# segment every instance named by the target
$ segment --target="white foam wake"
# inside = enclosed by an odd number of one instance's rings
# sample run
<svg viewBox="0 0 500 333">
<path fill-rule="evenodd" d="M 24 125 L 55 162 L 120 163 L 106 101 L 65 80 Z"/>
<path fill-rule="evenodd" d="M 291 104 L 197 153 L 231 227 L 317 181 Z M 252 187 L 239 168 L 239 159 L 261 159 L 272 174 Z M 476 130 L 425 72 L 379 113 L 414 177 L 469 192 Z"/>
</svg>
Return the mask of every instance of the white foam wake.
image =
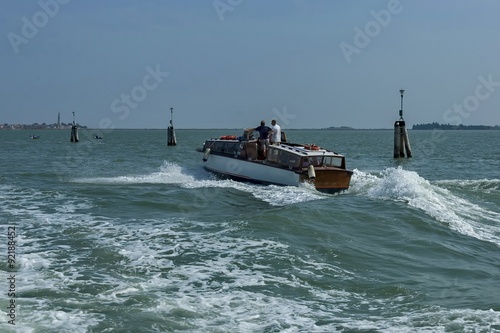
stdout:
<svg viewBox="0 0 500 333">
<path fill-rule="evenodd" d="M 186 332 L 225 331 L 330 332 L 352 330 L 395 332 L 489 331 L 500 324 L 499 311 L 466 309 L 452 310 L 436 307 L 417 306 L 419 310 L 407 311 L 415 305 L 414 293 L 386 297 L 321 283 L 324 276 L 335 276 L 336 281 L 364 280 L 363 276 L 343 268 L 339 262 L 324 262 L 321 257 L 298 251 L 287 241 L 272 236 L 266 237 L 245 233 L 247 221 L 198 221 L 187 219 L 165 218 L 140 220 L 113 218 L 91 214 L 93 204 L 88 200 L 79 205 L 83 198 L 61 193 L 24 190 L 0 186 L 0 199 L 4 200 L 3 213 L 17 217 L 21 233 L 18 239 L 22 254 L 19 260 L 18 285 L 23 296 L 21 318 L 30 318 L 16 323 L 15 332 L 54 331 L 88 332 L 93 331 L 117 331 L 132 315 L 145 331 L 181 330 Z M 386 181 L 383 177 L 356 172 L 361 178 L 353 183 L 359 193 L 366 193 Z M 67 204 L 74 208 L 58 211 L 51 207 Z M 6 324 L 0 324 L 0 331 L 7 331 Z M 84 212 L 77 211 L 82 207 L 87 207 Z M 246 185 L 234 182 L 237 187 Z M 0 299 L 5 303 L 5 294 Z"/>
<path fill-rule="evenodd" d="M 180 166 L 174 163 L 164 162 L 164 164 L 160 167 L 158 171 L 145 174 L 131 175 L 123 175 L 111 177 L 102 177 L 80 178 L 73 180 L 79 183 L 114 184 L 180 184 L 191 183 L 197 181 L 197 176 L 195 172 L 189 172 L 185 170 Z"/>
<path fill-rule="evenodd" d="M 283 206 L 316 200 L 325 198 L 325 195 L 317 191 L 311 186 L 304 185 L 300 187 L 290 186 L 266 185 L 261 185 L 235 181 L 231 180 L 207 180 L 194 183 L 185 184 L 184 186 L 190 188 L 222 188 L 235 189 L 239 191 L 251 194 L 255 198 L 266 202 L 272 206 Z"/>
<path fill-rule="evenodd" d="M 475 192 L 483 193 L 488 194 L 500 194 L 500 179 L 487 179 L 467 180 L 463 180 L 455 179 L 453 180 L 441 180 L 436 182 L 436 184 L 441 185 L 448 187 L 463 189 Z"/>
<path fill-rule="evenodd" d="M 200 168 L 191 170 L 186 169 L 175 163 L 165 162 L 157 171 L 145 174 L 133 175 L 125 175 L 110 177 L 77 178 L 73 181 L 80 183 L 129 185 L 130 184 L 174 184 L 186 188 L 223 188 L 234 189 L 243 192 L 249 193 L 258 199 L 266 202 L 273 206 L 281 206 L 325 198 L 325 195 L 318 192 L 311 186 L 306 184 L 300 187 L 288 186 L 278 186 L 272 185 L 266 186 L 222 179 L 216 179 L 213 174 Z"/>
<path fill-rule="evenodd" d="M 388 168 L 377 174 L 366 173 L 355 169 L 349 193 L 366 195 L 373 198 L 406 202 L 410 206 L 420 209 L 440 222 L 448 223 L 452 229 L 469 236 L 500 245 L 500 213 L 489 210 L 454 194 L 447 189 L 431 183 L 413 171 L 409 171 L 400 167 L 396 168 Z"/>
</svg>

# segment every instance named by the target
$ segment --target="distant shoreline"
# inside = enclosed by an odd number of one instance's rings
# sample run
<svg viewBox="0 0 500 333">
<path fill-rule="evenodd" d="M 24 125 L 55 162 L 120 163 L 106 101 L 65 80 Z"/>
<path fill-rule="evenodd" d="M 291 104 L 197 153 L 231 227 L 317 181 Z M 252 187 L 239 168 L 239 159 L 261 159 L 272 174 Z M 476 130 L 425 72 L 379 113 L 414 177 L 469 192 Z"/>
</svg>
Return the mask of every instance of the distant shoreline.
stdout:
<svg viewBox="0 0 500 333">
<path fill-rule="evenodd" d="M 483 125 L 462 125 L 464 124 L 457 125 L 445 124 L 441 124 L 434 122 L 435 123 L 419 124 L 414 124 L 412 128 L 414 130 L 500 130 L 500 126 L 498 125 L 491 126 Z"/>
<path fill-rule="evenodd" d="M 72 124 L 67 124 L 63 123 L 59 124 L 40 124 L 34 123 L 36 124 L 0 124 L 0 130 L 65 130 L 70 129 L 72 128 Z M 76 124 L 78 128 L 86 129 L 89 127 Z"/>
<path fill-rule="evenodd" d="M 489 126 L 483 125 L 456 125 L 431 123 L 429 124 L 415 124 L 408 130 L 500 130 L 500 125 Z M 49 125 L 43 125 L 5 124 L 0 125 L 0 130 L 11 131 L 29 131 L 40 130 L 44 131 L 49 130 L 71 130 L 71 124 L 61 124 L 60 127 Z M 309 130 L 332 131 L 378 131 L 393 130 L 393 128 L 355 128 L 343 126 L 341 127 L 315 128 L 287 128 L 284 130 Z M 108 129 L 94 128 L 77 124 L 78 129 L 86 130 L 108 132 L 116 130 L 168 130 L 165 128 L 120 128 Z M 174 128 L 177 130 L 214 130 L 237 131 L 242 131 L 244 128 Z"/>
</svg>

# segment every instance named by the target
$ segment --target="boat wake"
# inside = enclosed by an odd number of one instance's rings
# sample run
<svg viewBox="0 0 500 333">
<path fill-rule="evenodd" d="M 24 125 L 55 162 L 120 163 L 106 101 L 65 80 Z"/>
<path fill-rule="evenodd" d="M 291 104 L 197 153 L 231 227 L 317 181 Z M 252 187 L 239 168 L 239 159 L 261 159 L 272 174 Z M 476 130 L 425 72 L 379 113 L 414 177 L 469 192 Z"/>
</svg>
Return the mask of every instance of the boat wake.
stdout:
<svg viewBox="0 0 500 333">
<path fill-rule="evenodd" d="M 272 206 L 284 206 L 321 199 L 325 199 L 326 195 L 316 191 L 314 187 L 304 184 L 299 187 L 291 186 L 267 185 L 260 185 L 229 180 L 208 180 L 195 183 L 187 184 L 183 186 L 190 188 L 208 188 L 212 187 L 223 188 L 231 188 L 239 191 L 248 193 L 257 199 L 266 202 Z"/>
<path fill-rule="evenodd" d="M 455 188 L 468 191 L 496 195 L 500 195 L 500 179 L 480 179 L 478 180 L 444 180 L 436 181 L 436 184 L 444 186 L 450 188 Z"/>
<path fill-rule="evenodd" d="M 195 182 L 200 175 L 200 174 L 191 173 L 187 172 L 184 168 L 174 163 L 164 162 L 159 171 L 141 175 L 129 175 L 109 177 L 102 177 L 80 178 L 74 180 L 74 182 L 82 183 L 101 184 L 115 184 L 119 185 L 136 184 L 181 184 Z"/>
<path fill-rule="evenodd" d="M 23 287 L 23 313 L 29 314 L 30 320 L 16 323 L 16 331 L 31 332 L 35 330 L 83 332 L 120 330 L 127 324 L 135 330 L 168 331 L 172 326 L 178 331 L 207 331 L 207 327 L 219 327 L 221 331 L 284 331 L 333 332 L 341 330 L 354 331 L 362 327 L 370 331 L 435 331 L 436 327 L 444 330 L 486 332 L 500 324 L 500 314 L 495 310 L 453 309 L 420 305 L 420 296 L 399 286 L 393 291 L 376 283 L 370 288 L 365 287 L 367 277 L 345 268 L 341 261 L 326 262 L 316 253 L 297 251 L 288 240 L 272 236 L 263 237 L 243 232 L 247 221 L 198 221 L 187 218 L 158 217 L 138 220 L 96 215 L 92 200 L 61 192 L 24 189 L 0 185 L 2 212 L 10 219 L 15 217 L 22 232 L 18 239 L 22 254 L 18 260 L 19 282 Z M 329 276 L 335 279 L 333 284 L 325 284 Z M 347 310 L 358 304 L 355 313 Z M 160 319 L 156 322 L 149 321 L 151 317 Z M 68 206 L 63 210 L 54 209 L 61 206 Z M 294 295 L 309 295 L 308 299 Z M 355 185 L 361 185 L 363 181 L 357 180 Z M 99 312 L 104 307 L 110 310 Z"/>
<path fill-rule="evenodd" d="M 351 186 L 347 193 L 365 195 L 372 198 L 405 202 L 410 206 L 421 210 L 439 222 L 447 223 L 452 229 L 462 234 L 493 243 L 500 246 L 500 213 L 488 209 L 454 194 L 448 189 L 441 186 L 452 184 L 456 186 L 469 186 L 472 182 L 480 192 L 486 189 L 492 192 L 497 192 L 500 185 L 499 180 L 484 180 L 472 181 L 468 180 L 458 181 L 439 181 L 432 183 L 420 176 L 417 172 L 405 170 L 400 168 L 388 168 L 377 174 L 366 173 L 358 170 L 354 170 Z"/>
<path fill-rule="evenodd" d="M 110 177 L 103 177 L 81 178 L 75 179 L 73 182 L 95 184 L 111 184 L 120 185 L 143 184 L 173 184 L 185 188 L 195 189 L 198 188 L 224 188 L 233 189 L 251 194 L 255 198 L 263 201 L 273 206 L 284 206 L 313 200 L 324 199 L 327 195 L 316 191 L 313 185 L 303 184 L 299 187 L 290 186 L 262 185 L 241 182 L 225 179 L 219 179 L 211 173 L 201 168 L 191 169 L 184 168 L 177 164 L 165 161 L 158 171 L 140 175 L 129 175 Z"/>
</svg>

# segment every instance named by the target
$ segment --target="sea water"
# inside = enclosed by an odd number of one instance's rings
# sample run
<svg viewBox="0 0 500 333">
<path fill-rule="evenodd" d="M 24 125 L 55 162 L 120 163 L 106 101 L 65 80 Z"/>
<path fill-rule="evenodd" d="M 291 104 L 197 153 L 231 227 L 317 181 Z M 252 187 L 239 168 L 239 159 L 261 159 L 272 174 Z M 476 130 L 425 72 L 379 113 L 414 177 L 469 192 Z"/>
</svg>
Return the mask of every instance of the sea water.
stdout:
<svg viewBox="0 0 500 333">
<path fill-rule="evenodd" d="M 223 135 L 240 135 L 243 130 L 176 130 L 178 146 L 166 146 L 166 130 L 116 130 L 103 133 L 103 140 L 92 139 L 93 130 L 80 130 L 80 142 L 71 144 L 69 131 L 5 131 L 0 131 L 0 211 L 2 260 L 0 332 L 483 332 L 500 332 L 500 131 L 408 131 L 414 154 L 412 159 L 393 159 L 392 130 L 288 130 L 287 137 L 295 142 L 312 143 L 346 155 L 347 166 L 354 171 L 350 189 L 336 196 L 317 192 L 312 186 L 290 187 L 256 185 L 217 178 L 203 169 L 202 154 L 195 151 L 206 139 Z M 31 141 L 32 133 L 41 137 Z"/>
</svg>

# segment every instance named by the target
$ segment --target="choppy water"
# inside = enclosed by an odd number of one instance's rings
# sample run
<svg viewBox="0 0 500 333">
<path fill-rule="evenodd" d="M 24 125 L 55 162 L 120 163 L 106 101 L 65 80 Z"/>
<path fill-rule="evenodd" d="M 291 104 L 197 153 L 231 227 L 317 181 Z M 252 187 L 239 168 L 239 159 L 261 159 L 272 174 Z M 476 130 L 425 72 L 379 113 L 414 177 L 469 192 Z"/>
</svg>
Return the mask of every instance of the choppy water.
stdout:
<svg viewBox="0 0 500 333">
<path fill-rule="evenodd" d="M 355 170 L 350 190 L 339 195 L 322 194 L 309 187 L 264 186 L 216 179 L 202 168 L 201 154 L 194 151 L 207 137 L 241 133 L 237 130 L 177 130 L 178 147 L 166 147 L 166 130 L 117 130 L 104 134 L 104 140 L 91 139 L 92 131 L 81 131 L 79 144 L 69 143 L 70 131 L 0 131 L 0 190 L 3 260 L 0 298 L 1 332 L 476 332 L 500 332 L 500 131 L 409 131 L 415 158 L 403 160 L 392 159 L 392 131 L 332 131 L 290 130 L 286 135 L 296 141 L 315 143 L 346 155 L 349 168 Z M 16 226 L 16 269 L 7 266 L 8 228 Z M 15 327 L 9 323 L 8 279 L 15 273 Z M 40 134 L 40 140 L 29 140 L 29 134 Z"/>
</svg>

